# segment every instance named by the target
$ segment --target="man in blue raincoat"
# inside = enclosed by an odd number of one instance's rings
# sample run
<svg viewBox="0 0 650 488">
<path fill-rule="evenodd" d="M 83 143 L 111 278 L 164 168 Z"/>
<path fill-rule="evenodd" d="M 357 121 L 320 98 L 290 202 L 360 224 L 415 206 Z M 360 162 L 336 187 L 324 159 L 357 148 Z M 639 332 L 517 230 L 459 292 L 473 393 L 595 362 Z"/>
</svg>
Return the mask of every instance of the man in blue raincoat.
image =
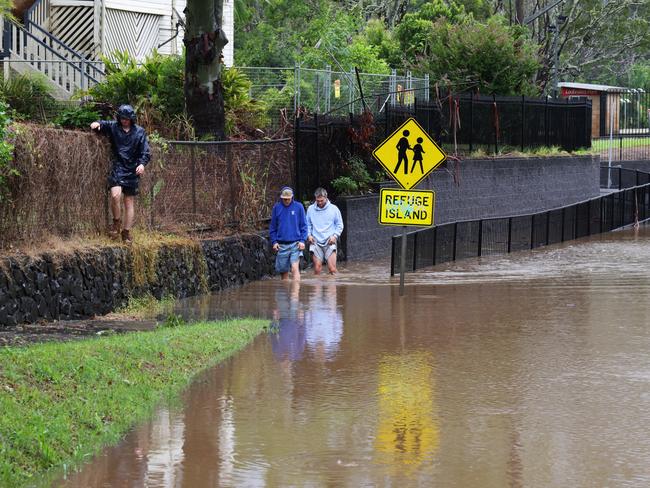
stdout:
<svg viewBox="0 0 650 488">
<path fill-rule="evenodd" d="M 135 124 L 136 116 L 134 109 L 129 105 L 121 105 L 117 112 L 115 121 L 95 121 L 89 127 L 109 137 L 112 149 L 112 169 L 108 180 L 111 196 L 111 206 L 113 217 L 113 224 L 109 231 L 110 238 L 117 239 L 121 236 L 124 242 L 131 243 L 132 239 L 131 231 L 134 220 L 135 198 L 138 193 L 139 181 L 151 157 L 146 134 L 143 128 Z M 121 205 L 122 194 L 124 197 L 124 225 L 122 230 Z"/>
</svg>

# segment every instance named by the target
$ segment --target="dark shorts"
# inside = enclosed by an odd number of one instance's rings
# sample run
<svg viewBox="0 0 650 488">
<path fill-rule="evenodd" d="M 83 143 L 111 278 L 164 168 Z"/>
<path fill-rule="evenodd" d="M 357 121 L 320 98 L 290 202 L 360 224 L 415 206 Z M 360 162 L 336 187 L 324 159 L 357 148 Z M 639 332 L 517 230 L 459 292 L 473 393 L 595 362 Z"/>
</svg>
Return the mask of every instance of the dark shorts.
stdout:
<svg viewBox="0 0 650 488">
<path fill-rule="evenodd" d="M 121 187 L 124 195 L 129 196 L 134 196 L 138 195 L 139 191 L 139 186 L 137 181 L 133 182 L 129 181 L 128 184 L 123 181 L 118 181 L 112 177 L 109 177 L 108 182 L 108 189 L 115 187 Z"/>
</svg>

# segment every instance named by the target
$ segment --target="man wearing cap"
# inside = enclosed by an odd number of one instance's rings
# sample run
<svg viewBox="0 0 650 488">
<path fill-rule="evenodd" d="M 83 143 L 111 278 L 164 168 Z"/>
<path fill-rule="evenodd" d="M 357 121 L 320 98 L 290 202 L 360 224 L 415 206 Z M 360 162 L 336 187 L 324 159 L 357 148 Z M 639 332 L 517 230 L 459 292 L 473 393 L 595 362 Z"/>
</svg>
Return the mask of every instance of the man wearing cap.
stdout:
<svg viewBox="0 0 650 488">
<path fill-rule="evenodd" d="M 150 160 L 150 153 L 146 134 L 143 128 L 135 124 L 136 116 L 134 109 L 129 105 L 121 105 L 117 112 L 115 121 L 98 121 L 91 123 L 90 128 L 109 137 L 112 149 L 112 170 L 108 180 L 108 184 L 111 194 L 111 206 L 113 217 L 113 223 L 108 235 L 115 240 L 121 236 L 125 243 L 132 243 L 131 229 L 134 221 L 135 197 L 138 193 L 139 180 Z M 123 194 L 125 211 L 123 230 L 121 215 L 121 198 Z"/>
<path fill-rule="evenodd" d="M 337 244 L 344 227 L 342 217 L 338 208 L 327 199 L 327 191 L 323 188 L 317 188 L 314 194 L 316 202 L 309 206 L 306 216 L 308 231 L 308 239 L 313 260 L 314 272 L 317 275 L 321 273 L 323 262 L 327 263 L 329 273 L 334 275 L 337 271 L 336 265 L 337 257 Z"/>
<path fill-rule="evenodd" d="M 293 200 L 293 190 L 289 187 L 283 187 L 280 194 L 280 201 L 273 206 L 270 227 L 270 238 L 276 257 L 275 267 L 277 272 L 281 274 L 283 280 L 287 279 L 290 270 L 294 280 L 300 280 L 300 271 L 299 266 L 300 256 L 305 247 L 304 242 L 307 238 L 307 227 L 303 205 Z"/>
</svg>

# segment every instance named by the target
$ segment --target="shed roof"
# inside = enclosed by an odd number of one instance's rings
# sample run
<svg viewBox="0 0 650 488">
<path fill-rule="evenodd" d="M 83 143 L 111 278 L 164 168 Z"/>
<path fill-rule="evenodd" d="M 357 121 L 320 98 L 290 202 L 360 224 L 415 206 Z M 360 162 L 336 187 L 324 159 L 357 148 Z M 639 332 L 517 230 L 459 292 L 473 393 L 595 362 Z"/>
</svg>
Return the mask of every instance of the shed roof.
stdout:
<svg viewBox="0 0 650 488">
<path fill-rule="evenodd" d="M 558 83 L 558 88 L 569 88 L 589 90 L 599 91 L 606 92 L 623 92 L 628 91 L 631 89 L 629 88 L 606 85 L 596 84 L 580 83 L 568 82 L 562 82 Z"/>
</svg>

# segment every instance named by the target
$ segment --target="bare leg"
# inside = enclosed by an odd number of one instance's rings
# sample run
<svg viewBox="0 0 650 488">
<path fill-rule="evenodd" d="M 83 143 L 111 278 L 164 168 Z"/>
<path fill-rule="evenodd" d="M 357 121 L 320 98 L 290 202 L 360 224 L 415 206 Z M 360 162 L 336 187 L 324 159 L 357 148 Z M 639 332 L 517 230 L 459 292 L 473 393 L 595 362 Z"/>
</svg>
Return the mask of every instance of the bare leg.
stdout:
<svg viewBox="0 0 650 488">
<path fill-rule="evenodd" d="M 291 271 L 293 280 L 298 281 L 300 280 L 300 271 L 299 267 L 300 261 L 291 264 Z"/>
<path fill-rule="evenodd" d="M 321 273 L 322 269 L 322 261 L 314 254 L 312 255 L 312 260 L 314 269 L 314 273 L 315 275 L 319 275 Z"/>
<path fill-rule="evenodd" d="M 336 252 L 332 252 L 327 260 L 328 269 L 330 274 L 336 274 L 337 272 L 337 254 Z"/>
<path fill-rule="evenodd" d="M 281 273 L 281 279 L 283 280 L 287 280 L 288 278 L 289 273 L 288 272 L 285 272 Z"/>
<path fill-rule="evenodd" d="M 122 189 L 119 185 L 110 189 L 111 195 L 111 208 L 114 220 L 118 220 L 121 219 L 121 203 Z"/>
<path fill-rule="evenodd" d="M 125 215 L 124 230 L 131 230 L 134 220 L 134 215 L 135 197 L 126 195 L 124 197 Z"/>
</svg>

